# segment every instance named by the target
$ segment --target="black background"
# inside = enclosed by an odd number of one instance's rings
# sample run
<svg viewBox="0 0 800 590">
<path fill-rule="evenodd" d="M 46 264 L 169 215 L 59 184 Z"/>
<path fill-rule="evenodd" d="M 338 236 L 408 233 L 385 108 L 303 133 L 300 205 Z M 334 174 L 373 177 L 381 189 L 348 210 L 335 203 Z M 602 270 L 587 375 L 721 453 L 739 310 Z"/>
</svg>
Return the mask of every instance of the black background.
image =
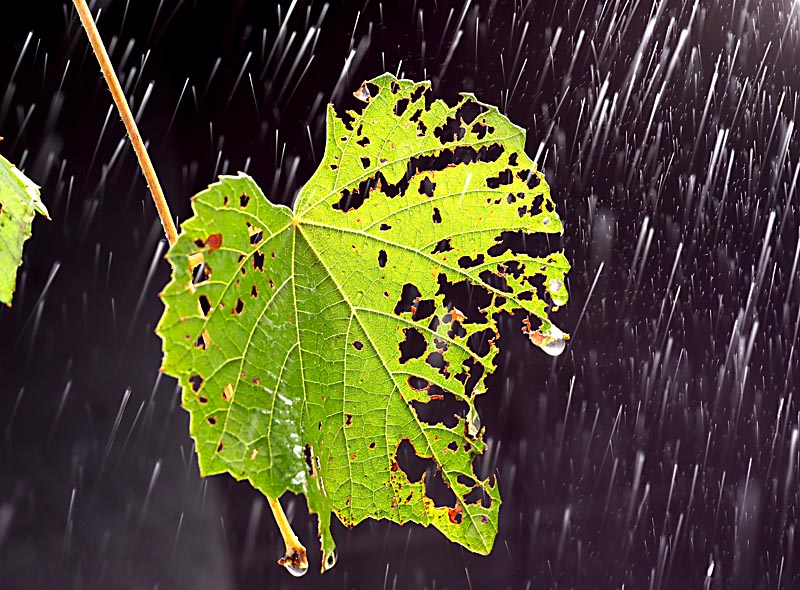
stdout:
<svg viewBox="0 0 800 590">
<path fill-rule="evenodd" d="M 539 157 L 566 228 L 561 244 L 572 263 L 569 304 L 554 317 L 573 337 L 564 355 L 554 360 L 533 349 L 515 329 L 504 331 L 499 368 L 479 406 L 490 444 L 483 468 L 497 471 L 504 500 L 496 545 L 490 557 L 472 556 L 433 530 L 368 521 L 349 531 L 335 523 L 340 563 L 320 578 L 314 526 L 302 499 L 284 498 L 287 513 L 311 552 L 312 570 L 298 581 L 274 564 L 282 545 L 264 500 L 247 485 L 222 476 L 200 480 L 174 379 L 159 376 L 160 343 L 153 330 L 163 308 L 156 294 L 169 278 L 160 224 L 117 117 L 71 4 L 36 0 L 3 4 L 0 60 L 0 150 L 39 183 L 54 221 L 36 220 L 13 307 L 0 312 L 0 588 L 798 588 L 798 394 L 796 332 L 800 295 L 793 264 L 798 237 L 797 176 L 800 7 L 793 0 L 623 2 L 502 0 L 385 2 L 101 1 L 100 29 L 128 92 L 153 157 L 173 213 L 180 220 L 189 215 L 188 198 L 222 173 L 247 169 L 272 199 L 288 205 L 323 153 L 325 103 L 349 107 L 359 83 L 386 70 L 415 79 L 430 78 L 439 97 L 470 90 L 528 129 L 528 153 Z M 307 31 L 320 23 L 319 32 L 300 53 Z M 682 29 L 688 35 L 673 62 Z"/>
</svg>

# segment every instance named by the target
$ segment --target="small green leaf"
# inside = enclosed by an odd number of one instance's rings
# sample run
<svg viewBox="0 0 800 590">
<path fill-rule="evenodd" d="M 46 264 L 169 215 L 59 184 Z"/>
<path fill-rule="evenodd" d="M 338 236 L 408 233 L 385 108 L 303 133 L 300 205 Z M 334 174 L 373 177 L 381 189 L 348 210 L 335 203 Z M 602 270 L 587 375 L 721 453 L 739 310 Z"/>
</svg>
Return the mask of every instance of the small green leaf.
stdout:
<svg viewBox="0 0 800 590">
<path fill-rule="evenodd" d="M 472 461 L 486 449 L 474 399 L 485 391 L 485 379 L 495 368 L 499 316 L 513 314 L 534 343 L 554 355 L 562 350 L 566 336 L 548 321 L 548 310 L 567 301 L 564 277 L 570 266 L 561 252 L 551 253 L 544 235 L 563 232 L 546 182 L 524 151 L 525 133 L 496 110 L 465 93 L 455 107 L 431 98 L 429 84 L 397 79 L 387 74 L 363 85 L 354 95 L 366 103 L 362 111 L 340 115 L 328 107 L 326 151 L 322 162 L 291 208 L 271 204 L 249 176 L 225 177 L 193 199 L 194 216 L 183 224 L 181 236 L 167 254 L 174 273 L 162 296 L 167 307 L 157 329 L 164 342 L 164 372 L 179 378 L 203 475 L 230 473 L 275 499 L 287 491 L 306 495 L 310 511 L 318 513 L 324 562 L 335 548 L 329 528 L 332 511 L 348 527 L 369 517 L 433 525 L 450 539 L 477 553 L 490 553 L 497 531 L 500 494 L 494 473 L 481 479 Z M 429 498 L 433 472 L 445 483 L 439 497 Z M 427 475 L 406 464 L 414 454 Z"/>
<path fill-rule="evenodd" d="M 32 222 L 37 211 L 49 219 L 48 213 L 39 196 L 39 188 L 12 164 L 0 155 L 0 301 L 10 306 L 15 288 L 17 269 L 22 264 L 22 254 L 24 242 L 30 237 Z"/>
</svg>

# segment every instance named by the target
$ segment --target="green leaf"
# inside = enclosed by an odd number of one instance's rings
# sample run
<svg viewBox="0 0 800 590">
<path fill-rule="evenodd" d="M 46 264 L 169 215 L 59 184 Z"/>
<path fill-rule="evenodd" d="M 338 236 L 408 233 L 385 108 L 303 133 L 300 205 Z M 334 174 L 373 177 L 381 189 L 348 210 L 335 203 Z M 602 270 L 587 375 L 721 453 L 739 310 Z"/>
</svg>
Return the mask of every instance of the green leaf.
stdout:
<svg viewBox="0 0 800 590">
<path fill-rule="evenodd" d="M 557 355 L 567 337 L 548 320 L 545 293 L 558 306 L 568 300 L 563 277 L 570 267 L 562 253 L 550 253 L 543 234 L 563 232 L 546 183 L 524 151 L 525 133 L 502 114 L 465 93 L 455 107 L 430 97 L 429 83 L 416 83 L 386 74 L 363 85 L 354 95 L 365 102 L 362 112 L 340 115 L 328 108 L 326 151 L 321 165 L 299 194 L 292 209 L 271 204 L 249 176 L 226 176 L 193 199 L 194 216 L 182 225 L 182 233 L 168 255 L 174 274 L 162 295 L 166 308 L 157 330 L 164 343 L 163 371 L 179 379 L 202 474 L 231 473 L 274 499 L 289 491 L 306 496 L 310 511 L 318 513 L 324 561 L 335 549 L 329 530 L 331 511 L 348 527 L 369 517 L 433 525 L 448 538 L 480 554 L 490 553 L 497 531 L 500 494 L 494 473 L 480 479 L 471 463 L 486 449 L 474 402 L 485 390 L 485 379 L 495 368 L 499 316 L 513 314 L 534 343 Z M 412 453 L 441 475 L 450 504 L 439 505 L 426 495 L 431 481 L 403 464 Z M 545 252 L 526 253 L 526 245 L 544 244 Z"/>
<path fill-rule="evenodd" d="M 24 242 L 30 237 L 32 222 L 37 211 L 49 219 L 49 215 L 39 196 L 39 187 L 29 179 L 4 157 L 0 155 L 0 302 L 10 306 L 12 301 L 16 280 L 17 268 L 22 264 L 22 254 Z"/>
</svg>

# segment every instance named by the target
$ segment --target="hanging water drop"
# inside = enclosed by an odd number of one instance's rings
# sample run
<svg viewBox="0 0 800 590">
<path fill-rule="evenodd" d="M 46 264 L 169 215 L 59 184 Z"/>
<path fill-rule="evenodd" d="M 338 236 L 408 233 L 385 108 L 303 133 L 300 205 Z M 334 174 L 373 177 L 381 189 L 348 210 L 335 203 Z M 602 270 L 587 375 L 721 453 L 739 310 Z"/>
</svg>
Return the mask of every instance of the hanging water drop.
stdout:
<svg viewBox="0 0 800 590">
<path fill-rule="evenodd" d="M 295 577 L 301 577 L 308 571 L 308 563 L 305 552 L 291 551 L 278 560 L 278 564 L 284 566 L 291 575 Z"/>
<path fill-rule="evenodd" d="M 322 571 L 323 573 L 333 568 L 336 564 L 338 557 L 336 550 L 335 549 L 329 553 L 326 557 L 323 562 Z"/>
</svg>

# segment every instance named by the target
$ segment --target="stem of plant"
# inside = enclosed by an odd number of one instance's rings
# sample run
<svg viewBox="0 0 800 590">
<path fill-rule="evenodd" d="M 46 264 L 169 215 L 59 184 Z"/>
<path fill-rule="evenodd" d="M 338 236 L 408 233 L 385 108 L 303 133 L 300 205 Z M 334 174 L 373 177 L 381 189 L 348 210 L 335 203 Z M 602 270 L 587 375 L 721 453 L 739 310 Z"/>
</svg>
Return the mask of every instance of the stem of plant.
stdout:
<svg viewBox="0 0 800 590">
<path fill-rule="evenodd" d="M 94 20 L 85 0 L 73 0 L 74 4 L 117 108 L 124 124 L 149 188 L 169 244 L 173 245 L 177 239 L 177 230 L 151 160 L 145 146 L 127 101 Z M 268 497 L 268 500 L 286 546 L 286 555 L 277 562 L 285 566 L 292 574 L 298 576 L 304 574 L 308 567 L 305 548 L 294 533 L 278 500 Z"/>
<path fill-rule="evenodd" d="M 301 576 L 305 574 L 308 568 L 308 564 L 306 550 L 293 531 L 287 519 L 278 499 L 268 498 L 269 504 L 284 541 L 286 549 L 284 557 L 279 559 L 278 563 L 283 566 L 294 576 Z"/>
<path fill-rule="evenodd" d="M 127 132 L 150 190 L 169 244 L 173 245 L 177 239 L 177 231 L 155 171 L 125 96 L 110 60 L 93 18 L 85 0 L 73 0 L 80 19 L 87 33 L 89 40 Z"/>
</svg>

